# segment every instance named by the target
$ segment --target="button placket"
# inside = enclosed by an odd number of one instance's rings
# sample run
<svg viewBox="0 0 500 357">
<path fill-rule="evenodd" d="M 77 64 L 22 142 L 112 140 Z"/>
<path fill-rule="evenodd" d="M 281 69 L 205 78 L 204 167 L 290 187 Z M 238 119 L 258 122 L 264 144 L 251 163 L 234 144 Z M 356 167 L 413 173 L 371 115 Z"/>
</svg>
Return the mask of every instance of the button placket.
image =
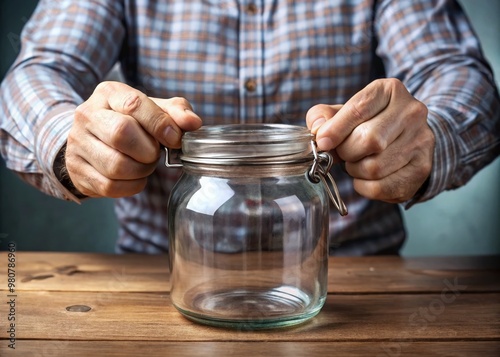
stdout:
<svg viewBox="0 0 500 357">
<path fill-rule="evenodd" d="M 241 87 L 240 96 L 240 118 L 242 122 L 251 121 L 264 121 L 264 103 L 262 95 L 263 57 L 263 47 L 262 38 L 263 34 L 262 17 L 262 4 L 258 0 L 248 1 L 244 1 L 240 11 L 240 65 L 239 78 Z"/>
</svg>

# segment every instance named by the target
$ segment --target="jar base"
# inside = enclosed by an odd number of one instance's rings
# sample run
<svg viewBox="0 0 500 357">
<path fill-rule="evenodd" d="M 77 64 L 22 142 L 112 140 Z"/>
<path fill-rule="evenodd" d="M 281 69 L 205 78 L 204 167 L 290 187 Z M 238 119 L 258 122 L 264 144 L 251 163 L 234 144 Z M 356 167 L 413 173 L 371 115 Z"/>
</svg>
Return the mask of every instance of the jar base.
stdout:
<svg viewBox="0 0 500 357">
<path fill-rule="evenodd" d="M 192 305 L 188 310 L 174 305 L 184 316 L 193 321 L 208 325 L 233 328 L 243 330 L 268 329 L 291 326 L 303 323 L 318 314 L 324 304 L 325 298 L 313 302 L 309 295 L 294 287 L 286 286 L 270 289 L 256 288 L 246 288 L 221 290 L 191 294 Z"/>
</svg>

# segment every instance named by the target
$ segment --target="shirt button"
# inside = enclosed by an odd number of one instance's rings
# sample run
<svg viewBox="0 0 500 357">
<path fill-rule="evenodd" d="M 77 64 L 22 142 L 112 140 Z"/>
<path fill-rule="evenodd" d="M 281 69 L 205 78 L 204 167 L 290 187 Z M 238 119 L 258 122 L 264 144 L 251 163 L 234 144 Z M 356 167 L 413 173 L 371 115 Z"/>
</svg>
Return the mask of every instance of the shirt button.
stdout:
<svg viewBox="0 0 500 357">
<path fill-rule="evenodd" d="M 246 12 L 251 15 L 256 15 L 258 10 L 256 4 L 254 3 L 249 3 L 246 8 Z"/>
<path fill-rule="evenodd" d="M 257 84 L 255 80 L 253 79 L 248 79 L 247 81 L 246 79 L 245 86 L 246 90 L 250 92 L 254 92 L 256 90 L 257 86 Z"/>
</svg>

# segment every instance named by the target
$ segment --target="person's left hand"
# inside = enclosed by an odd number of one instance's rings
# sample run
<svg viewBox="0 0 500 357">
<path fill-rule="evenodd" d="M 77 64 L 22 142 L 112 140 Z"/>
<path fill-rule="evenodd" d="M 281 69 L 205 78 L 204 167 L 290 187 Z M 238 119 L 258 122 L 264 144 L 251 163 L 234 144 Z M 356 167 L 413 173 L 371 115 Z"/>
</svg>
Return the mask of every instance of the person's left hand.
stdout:
<svg viewBox="0 0 500 357">
<path fill-rule="evenodd" d="M 398 79 L 380 79 L 371 83 L 355 95 L 343 105 L 331 105 L 319 104 L 309 110 L 306 117 L 307 125 L 316 136 L 316 140 L 319 150 L 333 152 L 338 159 L 345 161 L 346 172 L 353 177 L 354 189 L 360 194 L 368 198 L 393 203 L 401 203 L 412 198 L 429 176 L 432 168 L 435 137 L 427 122 L 427 107 L 411 95 Z"/>
</svg>

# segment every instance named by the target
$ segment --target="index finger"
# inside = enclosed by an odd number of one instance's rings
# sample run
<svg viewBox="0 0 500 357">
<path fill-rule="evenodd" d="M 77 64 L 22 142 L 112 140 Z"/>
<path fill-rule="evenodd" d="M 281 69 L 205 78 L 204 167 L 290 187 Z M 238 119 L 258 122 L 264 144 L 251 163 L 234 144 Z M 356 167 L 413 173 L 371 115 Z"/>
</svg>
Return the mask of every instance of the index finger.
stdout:
<svg viewBox="0 0 500 357">
<path fill-rule="evenodd" d="M 97 90 L 103 91 L 108 100 L 109 108 L 115 111 L 133 117 L 141 126 L 141 127 L 163 145 L 172 148 L 179 148 L 182 132 L 173 119 L 145 94 L 125 84 L 116 82 L 106 82 L 98 86 Z"/>
<path fill-rule="evenodd" d="M 184 131 L 190 131 L 198 129 L 202 124 L 202 120 L 197 114 L 193 112 L 193 109 L 191 105 L 185 98 L 177 97 L 166 99 L 150 97 L 150 99 L 164 111 L 174 119 L 177 126 Z"/>
<path fill-rule="evenodd" d="M 386 108 L 391 98 L 391 90 L 382 81 L 376 80 L 368 85 L 348 100 L 336 114 L 319 128 L 316 135 L 317 144 L 319 149 L 326 151 L 332 150 L 342 143 L 352 132 L 356 127 L 362 123 L 371 119 Z"/>
</svg>

